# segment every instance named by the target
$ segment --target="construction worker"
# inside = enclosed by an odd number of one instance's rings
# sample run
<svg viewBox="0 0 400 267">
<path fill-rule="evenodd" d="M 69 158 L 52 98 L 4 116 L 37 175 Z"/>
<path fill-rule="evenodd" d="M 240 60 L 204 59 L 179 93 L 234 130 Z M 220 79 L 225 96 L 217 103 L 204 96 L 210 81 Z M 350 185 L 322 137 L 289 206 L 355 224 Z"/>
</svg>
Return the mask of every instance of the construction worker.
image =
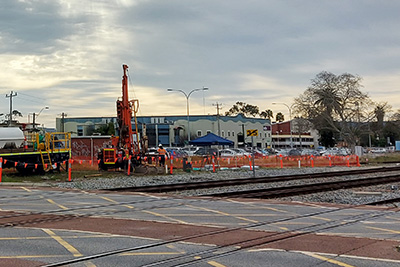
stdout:
<svg viewBox="0 0 400 267">
<path fill-rule="evenodd" d="M 165 166 L 165 159 L 167 155 L 167 151 L 163 148 L 162 144 L 160 144 L 158 149 L 157 150 L 159 156 L 160 162 L 160 166 Z"/>
</svg>

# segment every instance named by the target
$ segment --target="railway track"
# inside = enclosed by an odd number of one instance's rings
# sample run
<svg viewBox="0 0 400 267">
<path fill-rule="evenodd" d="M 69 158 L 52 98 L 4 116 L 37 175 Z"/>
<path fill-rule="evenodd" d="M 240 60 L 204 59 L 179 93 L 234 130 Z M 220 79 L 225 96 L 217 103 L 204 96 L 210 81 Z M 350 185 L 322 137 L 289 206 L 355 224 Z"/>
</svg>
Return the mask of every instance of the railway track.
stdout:
<svg viewBox="0 0 400 267">
<path fill-rule="evenodd" d="M 265 199 L 270 198 L 277 198 L 298 195 L 307 194 L 337 190 L 342 189 L 354 188 L 396 182 L 400 182 L 400 174 L 395 174 L 397 175 L 384 176 L 369 178 L 355 179 L 351 180 L 317 183 L 302 185 L 289 186 L 273 188 L 269 188 L 250 190 L 209 194 L 206 194 L 203 196 L 224 197 L 256 198 L 261 198 Z"/>
<path fill-rule="evenodd" d="M 130 192 L 164 193 L 188 190 L 208 189 L 211 188 L 235 186 L 254 184 L 265 184 L 269 183 L 291 181 L 322 178 L 333 177 L 347 176 L 365 174 L 375 174 L 400 171 L 400 167 L 385 167 L 366 169 L 362 169 L 343 171 L 326 172 L 309 174 L 290 175 L 280 176 L 273 176 L 250 178 L 230 179 L 226 180 L 210 181 L 194 182 L 184 183 L 164 184 L 148 186 L 132 187 L 128 187 L 107 189 L 107 191 Z"/>
</svg>

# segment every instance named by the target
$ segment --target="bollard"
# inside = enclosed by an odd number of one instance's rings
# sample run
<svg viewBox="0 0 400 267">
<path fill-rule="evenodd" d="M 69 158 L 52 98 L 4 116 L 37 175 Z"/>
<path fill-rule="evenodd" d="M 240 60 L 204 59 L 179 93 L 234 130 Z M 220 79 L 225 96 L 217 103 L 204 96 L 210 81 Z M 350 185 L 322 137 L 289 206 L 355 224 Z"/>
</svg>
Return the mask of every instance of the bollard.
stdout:
<svg viewBox="0 0 400 267">
<path fill-rule="evenodd" d="M 171 154 L 171 157 L 170 162 L 171 160 L 170 169 L 170 174 L 173 174 L 173 157 Z"/>
<path fill-rule="evenodd" d="M 130 175 L 131 163 L 131 154 L 128 159 L 128 166 L 127 175 L 129 176 Z"/>
<path fill-rule="evenodd" d="M 283 159 L 281 154 L 280 159 L 280 167 L 283 168 Z"/>
<path fill-rule="evenodd" d="M 314 158 L 312 155 L 310 161 L 311 159 L 311 166 L 313 169 L 314 165 Z"/>
<path fill-rule="evenodd" d="M 253 158 L 249 157 L 249 163 L 250 171 L 254 170 L 253 169 L 252 163 L 252 159 Z"/>
<path fill-rule="evenodd" d="M 71 177 L 72 166 L 72 162 L 71 164 L 72 160 L 70 159 L 68 159 L 68 180 L 70 183 L 72 178 Z"/>
<path fill-rule="evenodd" d="M 332 167 L 331 155 L 330 157 L 329 155 L 329 167 Z"/>
<path fill-rule="evenodd" d="M 301 168 L 301 160 L 298 160 L 298 168 Z"/>
<path fill-rule="evenodd" d="M 3 159 L 4 158 L 0 157 L 0 184 L 2 180 L 2 169 Z"/>
<path fill-rule="evenodd" d="M 356 161 L 357 167 L 360 167 L 360 164 L 359 157 L 360 156 L 356 155 Z"/>
<path fill-rule="evenodd" d="M 214 156 L 212 156 L 212 161 L 213 169 L 213 173 L 215 173 L 215 163 Z"/>
</svg>

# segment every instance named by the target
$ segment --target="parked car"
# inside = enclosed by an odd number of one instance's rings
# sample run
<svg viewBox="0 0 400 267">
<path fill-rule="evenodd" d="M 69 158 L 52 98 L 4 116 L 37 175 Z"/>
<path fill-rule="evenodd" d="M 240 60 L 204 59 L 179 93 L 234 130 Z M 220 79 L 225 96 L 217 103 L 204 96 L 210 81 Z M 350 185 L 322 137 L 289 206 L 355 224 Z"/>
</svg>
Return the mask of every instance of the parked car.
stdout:
<svg viewBox="0 0 400 267">
<path fill-rule="evenodd" d="M 292 149 L 288 151 L 288 156 L 301 156 L 301 151 L 296 149 Z"/>
<path fill-rule="evenodd" d="M 250 153 L 244 149 L 242 148 L 231 148 L 232 150 L 236 152 L 238 156 L 249 156 L 252 154 Z"/>
<path fill-rule="evenodd" d="M 375 153 L 379 154 L 383 153 L 387 153 L 387 150 L 386 149 L 381 147 L 376 147 L 378 148 L 371 148 L 369 152 L 372 153 L 377 154 Z"/>
<path fill-rule="evenodd" d="M 173 156 L 175 158 L 187 157 L 188 156 L 186 152 L 180 148 L 176 147 L 168 147 L 166 148 L 165 148 L 169 155 L 169 156 Z"/>
<path fill-rule="evenodd" d="M 201 147 L 193 154 L 196 155 L 202 156 L 209 155 L 213 155 L 217 156 L 218 154 L 218 149 L 214 148 L 206 147 Z"/>
<path fill-rule="evenodd" d="M 237 156 L 237 153 L 231 149 L 221 149 L 223 150 L 219 150 L 219 153 L 220 157 L 233 157 Z"/>
<path fill-rule="evenodd" d="M 201 148 L 199 147 L 185 147 L 181 149 L 189 156 L 193 156 L 197 150 L 198 151 Z"/>
</svg>

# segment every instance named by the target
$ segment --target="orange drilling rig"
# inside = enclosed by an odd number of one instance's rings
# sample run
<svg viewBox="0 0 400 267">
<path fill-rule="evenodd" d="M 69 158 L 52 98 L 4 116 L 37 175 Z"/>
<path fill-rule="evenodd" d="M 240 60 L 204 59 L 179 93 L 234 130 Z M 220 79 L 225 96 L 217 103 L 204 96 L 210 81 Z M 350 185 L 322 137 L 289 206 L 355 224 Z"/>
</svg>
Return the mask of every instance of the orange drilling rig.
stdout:
<svg viewBox="0 0 400 267">
<path fill-rule="evenodd" d="M 128 169 L 128 167 L 132 170 L 141 164 L 141 156 L 145 154 L 146 148 L 145 143 L 141 144 L 138 131 L 136 114 L 139 107 L 139 102 L 137 99 L 129 100 L 128 95 L 128 79 L 127 72 L 128 66 L 123 64 L 122 95 L 122 99 L 118 99 L 116 103 L 117 111 L 117 119 L 119 134 L 117 137 L 112 137 L 112 147 L 101 149 L 98 154 L 99 166 L 100 169 L 105 170 L 112 168 Z M 134 120 L 134 129 L 132 129 L 132 117 Z M 146 140 L 145 135 L 141 140 Z"/>
</svg>

